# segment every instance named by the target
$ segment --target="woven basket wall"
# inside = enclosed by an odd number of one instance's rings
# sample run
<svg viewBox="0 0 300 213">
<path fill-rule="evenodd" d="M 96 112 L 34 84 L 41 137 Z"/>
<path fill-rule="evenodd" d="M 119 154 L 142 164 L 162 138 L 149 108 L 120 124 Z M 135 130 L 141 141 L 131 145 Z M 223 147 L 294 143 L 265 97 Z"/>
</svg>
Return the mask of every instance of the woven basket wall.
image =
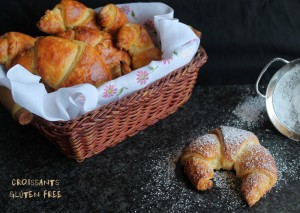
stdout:
<svg viewBox="0 0 300 213">
<path fill-rule="evenodd" d="M 162 119 L 174 112 L 187 101 L 191 94 L 198 75 L 199 69 L 207 60 L 207 55 L 204 49 L 200 47 L 195 57 L 190 63 L 183 67 L 174 71 L 165 77 L 150 85 L 142 90 L 132 94 L 122 99 L 95 110 L 75 119 L 68 121 L 62 121 L 50 122 L 40 117 L 35 116 L 32 124 L 47 138 L 58 146 L 59 150 L 65 154 L 69 158 L 75 159 L 78 161 L 82 161 L 94 155 L 99 153 L 108 147 L 112 147 L 129 137 L 133 136 L 140 131 Z"/>
</svg>

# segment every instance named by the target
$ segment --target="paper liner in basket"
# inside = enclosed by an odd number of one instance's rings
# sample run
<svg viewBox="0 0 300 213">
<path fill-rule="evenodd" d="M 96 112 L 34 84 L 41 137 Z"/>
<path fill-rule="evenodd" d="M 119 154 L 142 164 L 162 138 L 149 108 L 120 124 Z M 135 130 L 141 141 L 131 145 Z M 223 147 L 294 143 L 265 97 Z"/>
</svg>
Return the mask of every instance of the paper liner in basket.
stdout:
<svg viewBox="0 0 300 213">
<path fill-rule="evenodd" d="M 89 84 L 83 84 L 61 89 L 51 93 L 47 93 L 44 85 L 40 83 L 40 77 L 32 74 L 20 65 L 16 65 L 9 70 L 5 76 L 4 70 L 0 70 L 0 85 L 5 86 L 11 90 L 15 102 L 33 113 L 50 121 L 65 120 L 69 120 L 117 100 L 132 93 L 142 89 L 173 71 L 183 66 L 191 61 L 196 53 L 200 44 L 200 40 L 190 27 L 173 18 L 174 10 L 168 6 L 162 3 L 132 3 L 128 4 L 121 4 L 117 6 L 122 9 L 131 23 L 138 23 L 144 26 L 153 38 L 157 45 L 160 44 L 163 53 L 161 61 L 153 61 L 149 64 L 128 74 L 106 83 L 97 88 Z M 96 12 L 101 8 L 96 8 Z"/>
</svg>

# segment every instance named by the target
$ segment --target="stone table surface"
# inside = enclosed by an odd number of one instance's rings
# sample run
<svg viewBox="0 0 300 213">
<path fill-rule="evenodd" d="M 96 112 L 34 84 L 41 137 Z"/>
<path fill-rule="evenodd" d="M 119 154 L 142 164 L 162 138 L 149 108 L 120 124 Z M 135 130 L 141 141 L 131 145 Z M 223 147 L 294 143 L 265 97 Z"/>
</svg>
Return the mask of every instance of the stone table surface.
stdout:
<svg viewBox="0 0 300 213">
<path fill-rule="evenodd" d="M 282 135 L 274 128 L 267 115 L 264 99 L 256 95 L 254 85 L 249 85 L 233 86 L 197 86 L 189 100 L 173 114 L 151 126 L 134 136 L 113 147 L 106 150 L 80 163 L 67 159 L 55 146 L 40 135 L 32 125 L 22 126 L 15 122 L 4 108 L 0 106 L 0 212 L 174 212 L 300 212 L 300 143 L 289 139 Z M 178 162 L 182 149 L 193 140 L 220 125 L 234 126 L 254 132 L 260 140 L 261 144 L 267 148 L 274 157 L 278 168 L 279 179 L 274 188 L 250 209 L 243 200 L 239 190 L 240 182 L 233 171 L 215 171 L 214 186 L 211 190 L 200 192 L 195 189 L 184 174 L 183 169 Z"/>
</svg>

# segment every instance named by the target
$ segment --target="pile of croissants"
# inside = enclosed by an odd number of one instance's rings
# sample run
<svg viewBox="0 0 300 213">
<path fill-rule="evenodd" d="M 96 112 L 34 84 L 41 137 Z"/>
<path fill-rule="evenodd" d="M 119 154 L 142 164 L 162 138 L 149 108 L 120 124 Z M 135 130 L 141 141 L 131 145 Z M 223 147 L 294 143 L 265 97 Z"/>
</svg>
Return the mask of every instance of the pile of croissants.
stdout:
<svg viewBox="0 0 300 213">
<path fill-rule="evenodd" d="M 99 12 L 87 7 L 83 4 L 74 0 L 63 0 L 51 10 L 47 10 L 44 16 L 38 21 L 37 27 L 47 35 L 34 38 L 19 32 L 8 32 L 0 37 L 0 64 L 4 65 L 6 70 L 17 64 L 20 64 L 32 73 L 40 76 L 45 84 L 49 89 L 56 90 L 62 87 L 67 87 L 82 83 L 89 83 L 97 87 L 104 83 L 148 64 L 153 60 L 161 60 L 161 51 L 154 44 L 146 29 L 142 26 L 137 24 L 129 23 L 127 17 L 120 8 L 113 4 L 108 4 L 102 7 Z"/>
</svg>

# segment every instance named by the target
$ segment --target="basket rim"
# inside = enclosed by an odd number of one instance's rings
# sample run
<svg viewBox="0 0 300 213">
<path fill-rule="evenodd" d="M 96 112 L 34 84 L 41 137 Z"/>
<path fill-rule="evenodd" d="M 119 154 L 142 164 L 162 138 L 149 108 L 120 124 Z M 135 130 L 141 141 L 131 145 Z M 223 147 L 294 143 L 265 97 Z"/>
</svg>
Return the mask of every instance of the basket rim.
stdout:
<svg viewBox="0 0 300 213">
<path fill-rule="evenodd" d="M 71 125 L 77 122 L 83 122 L 83 120 L 88 119 L 96 112 L 106 110 L 109 108 L 112 110 L 121 104 L 119 102 L 129 99 L 134 96 L 143 94 L 147 90 L 152 88 L 164 81 L 168 80 L 171 77 L 176 74 L 176 72 L 186 68 L 192 65 L 195 65 L 200 67 L 204 64 L 206 63 L 208 57 L 206 52 L 200 44 L 197 52 L 192 60 L 187 64 L 174 70 L 169 74 L 154 82 L 144 88 L 137 91 L 122 98 L 118 100 L 116 100 L 106 105 L 99 107 L 84 114 L 76 117 L 70 120 L 64 121 L 49 121 L 35 114 L 33 114 L 33 119 L 32 123 L 36 120 L 41 120 L 56 127 L 63 126 Z"/>
</svg>

